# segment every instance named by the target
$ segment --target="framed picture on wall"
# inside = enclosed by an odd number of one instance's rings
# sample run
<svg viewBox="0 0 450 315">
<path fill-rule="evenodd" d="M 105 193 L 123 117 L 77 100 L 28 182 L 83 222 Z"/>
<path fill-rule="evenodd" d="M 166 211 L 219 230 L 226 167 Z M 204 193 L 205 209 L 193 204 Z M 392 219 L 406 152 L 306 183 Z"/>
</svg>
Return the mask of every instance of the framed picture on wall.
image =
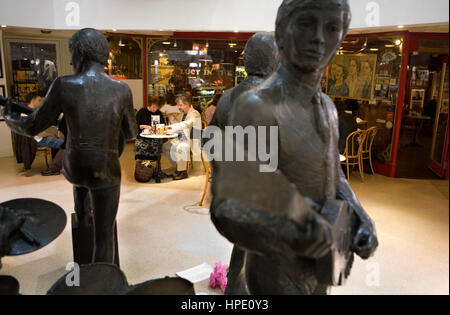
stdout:
<svg viewBox="0 0 450 315">
<path fill-rule="evenodd" d="M 326 88 L 328 96 L 351 99 L 364 100 L 368 101 L 374 98 L 374 91 L 377 55 L 373 54 L 359 54 L 357 55 L 337 55 L 328 66 L 327 81 Z"/>
<path fill-rule="evenodd" d="M 421 113 L 423 112 L 425 89 L 412 89 L 411 91 L 410 104 L 410 110 L 414 112 Z"/>
<path fill-rule="evenodd" d="M 0 85 L 0 96 L 6 97 L 6 92 L 5 87 L 4 85 Z"/>
</svg>

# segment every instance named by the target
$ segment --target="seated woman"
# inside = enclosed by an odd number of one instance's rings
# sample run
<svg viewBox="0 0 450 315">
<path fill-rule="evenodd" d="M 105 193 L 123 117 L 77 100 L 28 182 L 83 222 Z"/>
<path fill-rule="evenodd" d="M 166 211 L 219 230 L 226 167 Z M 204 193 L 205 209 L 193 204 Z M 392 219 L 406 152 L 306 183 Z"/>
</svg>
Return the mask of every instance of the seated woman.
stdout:
<svg viewBox="0 0 450 315">
<path fill-rule="evenodd" d="M 180 122 L 181 122 L 183 114 L 183 113 L 179 111 L 177 104 L 173 101 L 173 103 L 168 103 L 170 102 L 166 101 L 167 98 L 163 96 L 160 96 L 160 110 L 163 114 L 166 119 L 166 123 L 169 124 L 174 124 Z"/>
<path fill-rule="evenodd" d="M 145 129 L 152 130 L 152 116 L 160 116 L 160 123 L 164 123 L 163 116 L 159 109 L 159 99 L 157 96 L 149 97 L 148 105 L 139 110 L 136 115 L 136 119 L 139 130 L 139 133 L 136 139 L 134 151 L 135 151 L 135 160 L 149 160 L 156 161 L 158 157 L 158 149 L 159 151 L 158 141 L 155 139 L 150 139 L 141 137 L 140 135 Z"/>
</svg>

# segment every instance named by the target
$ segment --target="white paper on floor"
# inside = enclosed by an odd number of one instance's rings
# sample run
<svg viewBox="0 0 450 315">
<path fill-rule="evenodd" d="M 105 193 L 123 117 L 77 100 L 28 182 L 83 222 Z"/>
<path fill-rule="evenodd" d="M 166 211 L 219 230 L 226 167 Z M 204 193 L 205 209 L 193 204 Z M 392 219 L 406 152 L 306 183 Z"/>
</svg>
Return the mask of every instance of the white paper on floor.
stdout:
<svg viewBox="0 0 450 315">
<path fill-rule="evenodd" d="M 176 274 L 180 277 L 191 282 L 192 283 L 196 283 L 204 280 L 209 278 L 214 269 L 213 267 L 206 263 L 197 266 L 189 269 L 178 272 Z"/>
</svg>

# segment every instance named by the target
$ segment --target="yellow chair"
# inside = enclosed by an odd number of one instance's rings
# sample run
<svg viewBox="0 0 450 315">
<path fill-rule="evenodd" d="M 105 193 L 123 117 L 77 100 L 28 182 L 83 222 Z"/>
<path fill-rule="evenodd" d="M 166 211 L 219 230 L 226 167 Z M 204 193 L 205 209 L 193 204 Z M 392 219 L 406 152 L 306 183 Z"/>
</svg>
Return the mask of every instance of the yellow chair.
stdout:
<svg viewBox="0 0 450 315">
<path fill-rule="evenodd" d="M 375 137 L 377 133 L 378 129 L 376 126 L 372 126 L 374 127 L 371 127 L 365 131 L 366 135 L 365 135 L 361 153 L 361 161 L 362 159 L 361 165 L 363 165 L 364 160 L 369 160 L 370 165 L 372 173 L 373 174 L 375 174 L 373 167 L 372 160 L 372 153 L 371 155 L 372 149 L 372 145 Z"/>
<path fill-rule="evenodd" d="M 362 161 L 362 150 L 366 135 L 366 131 L 362 130 L 357 130 L 348 135 L 346 139 L 346 143 L 345 148 L 343 155 L 345 156 L 346 160 L 340 163 L 343 165 L 346 165 L 347 175 L 347 180 L 350 181 L 350 166 L 355 167 L 353 166 L 358 165 L 359 170 L 362 182 L 364 179 L 364 175 Z"/>
<path fill-rule="evenodd" d="M 50 160 L 51 160 L 52 154 L 51 148 L 49 147 L 37 147 L 37 152 L 35 153 L 44 152 L 45 162 L 48 170 L 49 166 L 49 162 L 48 156 L 50 156 Z"/>
</svg>

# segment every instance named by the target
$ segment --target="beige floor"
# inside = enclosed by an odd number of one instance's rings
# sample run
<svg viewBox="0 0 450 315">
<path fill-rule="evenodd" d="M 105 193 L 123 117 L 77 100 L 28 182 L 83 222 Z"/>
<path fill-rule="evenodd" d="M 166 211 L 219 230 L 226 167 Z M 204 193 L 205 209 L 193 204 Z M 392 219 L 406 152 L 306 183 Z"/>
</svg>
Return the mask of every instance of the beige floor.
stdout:
<svg viewBox="0 0 450 315">
<path fill-rule="evenodd" d="M 356 260 L 351 276 L 345 286 L 332 289 L 331 294 L 449 294 L 449 212 L 448 181 L 412 180 L 394 179 L 381 176 L 366 176 L 366 181 L 361 183 L 356 173 L 351 178 L 351 183 L 362 204 L 376 223 L 380 244 L 375 256 L 368 261 Z M 131 284 L 175 274 L 175 272 L 195 266 L 204 262 L 214 265 L 217 261 L 228 262 L 232 245 L 219 234 L 204 211 L 190 212 L 183 208 L 199 201 L 204 183 L 203 171 L 201 165 L 196 165 L 193 173 L 188 179 L 176 182 L 166 181 L 160 184 L 150 183 L 144 184 L 136 183 L 133 178 L 134 163 L 131 148 L 129 144 L 121 160 L 123 176 L 118 222 L 119 248 L 122 268 Z M 21 256 L 3 258 L 3 268 L 0 273 L 13 275 L 21 282 L 21 294 L 44 294 L 58 278 L 65 274 L 65 267 L 72 259 L 71 231 L 69 222 L 63 233 L 52 243 L 39 251 Z M 0 158 L 0 202 L 16 198 L 31 197 L 47 199 L 60 205 L 69 216 L 73 210 L 72 187 L 62 176 L 43 177 L 39 175 L 39 170 L 44 168 L 43 158 L 39 156 L 33 166 L 32 177 L 25 177 L 21 170 L 22 166 L 16 164 L 12 158 Z M 210 294 L 220 294 L 220 290 L 208 289 L 206 280 L 195 286 L 197 292 L 206 292 Z"/>
</svg>

